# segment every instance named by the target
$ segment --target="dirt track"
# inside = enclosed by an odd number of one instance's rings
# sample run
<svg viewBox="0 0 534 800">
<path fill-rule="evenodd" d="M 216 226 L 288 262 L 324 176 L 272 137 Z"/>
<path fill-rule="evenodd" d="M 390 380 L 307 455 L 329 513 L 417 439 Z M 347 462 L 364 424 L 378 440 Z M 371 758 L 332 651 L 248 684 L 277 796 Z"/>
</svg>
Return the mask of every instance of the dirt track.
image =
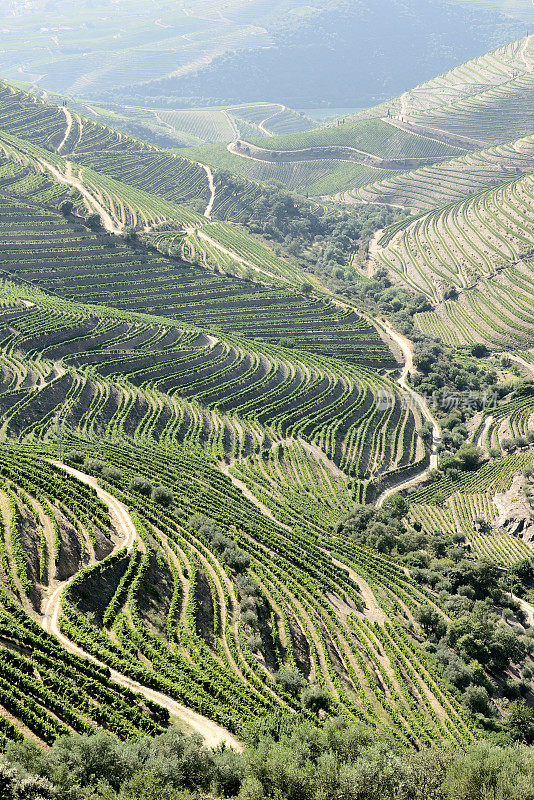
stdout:
<svg viewBox="0 0 534 800">
<path fill-rule="evenodd" d="M 66 162 L 66 172 L 62 173 L 59 169 L 49 162 L 42 158 L 36 159 L 42 167 L 51 173 L 58 182 L 65 185 L 71 186 L 77 189 L 86 201 L 89 208 L 100 216 L 103 227 L 109 232 L 115 235 L 120 235 L 122 232 L 122 227 L 117 224 L 95 196 L 87 189 L 81 180 L 73 175 L 71 162 Z"/>
<path fill-rule="evenodd" d="M 214 747 L 223 742 L 234 749 L 241 751 L 243 747 L 239 741 L 223 728 L 214 722 L 161 693 L 151 689 L 111 669 L 111 677 L 116 683 L 129 688 L 168 709 L 170 714 L 186 725 L 190 732 L 199 733 L 203 738 L 207 746 Z M 129 551 L 139 536 L 127 508 L 109 493 L 100 487 L 96 479 L 77 470 L 55 461 L 53 463 L 96 490 L 98 497 L 107 505 L 116 528 L 123 538 L 116 546 L 115 550 L 125 547 Z M 68 651 L 81 657 L 102 665 L 98 660 L 84 651 L 62 634 L 59 628 L 59 618 L 61 610 L 61 597 L 68 580 L 57 585 L 45 605 L 42 623 L 45 630 L 57 637 Z"/>
<path fill-rule="evenodd" d="M 407 378 L 410 372 L 414 369 L 411 343 L 408 339 L 392 329 L 388 323 L 380 319 L 378 323 L 392 340 L 401 348 L 405 361 L 398 382 L 401 387 L 410 397 L 420 410 L 423 417 L 432 425 L 433 433 L 432 449 L 429 468 L 417 476 L 413 476 L 405 481 L 392 487 L 384 492 L 377 501 L 378 508 L 382 505 L 387 497 L 424 480 L 429 471 L 438 467 L 438 460 L 439 446 L 441 442 L 441 430 L 437 421 L 434 417 L 425 399 L 407 384 Z"/>
<path fill-rule="evenodd" d="M 65 115 L 67 124 L 65 133 L 63 139 L 57 149 L 58 153 L 60 153 L 65 145 L 71 132 L 73 123 L 73 119 L 71 114 L 69 110 L 65 107 L 63 107 L 63 111 Z"/>
<path fill-rule="evenodd" d="M 207 218 L 211 218 L 211 215 L 215 198 L 216 189 L 215 188 L 214 177 L 211 169 L 208 165 L 198 162 L 197 162 L 205 171 L 207 176 L 210 190 L 210 198 L 208 203 L 204 212 L 204 216 Z"/>
</svg>

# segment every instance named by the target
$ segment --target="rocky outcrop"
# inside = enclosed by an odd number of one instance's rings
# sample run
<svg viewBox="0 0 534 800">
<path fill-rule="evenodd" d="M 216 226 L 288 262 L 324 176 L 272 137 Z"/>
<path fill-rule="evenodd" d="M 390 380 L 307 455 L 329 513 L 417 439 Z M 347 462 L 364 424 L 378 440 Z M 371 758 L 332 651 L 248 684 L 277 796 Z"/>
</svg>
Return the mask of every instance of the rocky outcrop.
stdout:
<svg viewBox="0 0 534 800">
<path fill-rule="evenodd" d="M 534 548 L 534 513 L 524 492 L 524 487 L 528 484 L 528 480 L 522 475 L 517 475 L 513 480 L 511 486 L 506 492 L 494 495 L 494 502 L 500 515 L 493 524 L 495 528 L 499 529 L 523 539 L 525 543 Z"/>
</svg>

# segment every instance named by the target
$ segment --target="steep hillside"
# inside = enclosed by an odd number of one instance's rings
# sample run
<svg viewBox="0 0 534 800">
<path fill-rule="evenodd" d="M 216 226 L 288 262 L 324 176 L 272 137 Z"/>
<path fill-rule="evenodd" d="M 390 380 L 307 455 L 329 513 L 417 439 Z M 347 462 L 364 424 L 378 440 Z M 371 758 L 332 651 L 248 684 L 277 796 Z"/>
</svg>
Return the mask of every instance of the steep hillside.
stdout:
<svg viewBox="0 0 534 800">
<path fill-rule="evenodd" d="M 42 746 L 69 732 L 113 731 L 121 740 L 158 734 L 175 721 L 210 744 L 241 748 L 249 721 L 269 716 L 283 728 L 285 715 L 313 724 L 328 717 L 365 723 L 413 749 L 439 743 L 459 750 L 482 737 L 509 742 L 524 735 L 510 724 L 512 696 L 534 705 L 532 646 L 532 482 L 534 455 L 532 388 L 532 184 L 529 137 L 477 153 L 401 130 L 380 118 L 357 119 L 345 129 L 375 159 L 430 158 L 432 163 L 402 174 L 402 190 L 408 200 L 411 176 L 455 174 L 479 161 L 501 183 L 488 189 L 480 172 L 481 191 L 414 216 L 378 210 L 378 216 L 320 203 L 222 173 L 5 86 L 0 91 L 0 586 L 0 744 L 26 736 Z M 511 353 L 490 363 L 486 346 Z M 436 192 L 428 187 L 420 205 L 431 204 Z"/>
<path fill-rule="evenodd" d="M 400 173 L 456 156 L 466 155 L 494 145 L 530 135 L 534 127 L 532 112 L 534 84 L 534 37 L 527 37 L 471 61 L 369 110 L 334 121 L 312 131 L 264 140 L 246 137 L 224 148 L 220 145 L 187 151 L 187 155 L 203 160 L 212 166 L 229 170 L 259 180 L 277 180 L 289 187 L 315 195 L 346 196 L 367 200 L 365 185 L 400 180 Z M 409 173 L 406 181 L 413 183 Z"/>
<path fill-rule="evenodd" d="M 192 98 L 196 105 L 244 102 L 266 101 L 283 103 L 296 108 L 316 107 L 326 105 L 337 107 L 358 107 L 370 104 L 377 98 L 392 96 L 421 82 L 426 76 L 442 72 L 469 58 L 527 33 L 522 24 L 499 15 L 450 2 L 419 0 L 408 5 L 397 0 L 347 2 L 338 0 L 327 4 L 320 3 L 306 8 L 304 13 L 280 16 L 278 26 L 269 28 L 272 38 L 271 47 L 241 49 L 220 56 L 207 65 L 200 65 L 195 72 L 140 84 L 133 80 L 122 90 L 122 96 L 129 99 L 142 98 L 142 104 L 149 104 L 157 98 L 176 105 L 176 98 Z"/>
<path fill-rule="evenodd" d="M 82 115 L 127 134 L 137 137 L 163 148 L 180 148 L 218 142 L 226 142 L 247 136 L 262 137 L 304 131 L 316 127 L 317 123 L 304 114 L 277 103 L 270 104 L 266 103 L 215 107 L 178 109 L 138 107 L 111 102 L 87 101 L 77 98 L 69 100 L 69 107 Z M 64 98 L 60 95 L 50 93 L 28 84 L 25 88 L 47 101 L 62 105 Z"/>
<path fill-rule="evenodd" d="M 5 77 L 37 83 L 48 90 L 73 96 L 104 93 L 111 88 L 135 81 L 154 80 L 170 74 L 183 75 L 229 50 L 242 47 L 263 47 L 272 44 L 272 37 L 265 27 L 270 17 L 287 13 L 293 6 L 293 2 L 266 3 L 260 0 L 245 3 L 241 0 L 210 0 L 179 8 L 172 0 L 156 3 L 127 0 L 111 5 L 103 0 L 92 2 L 81 0 L 70 8 L 57 0 L 22 2 L 13 0 L 0 13 L 3 41 L 0 68 Z"/>
<path fill-rule="evenodd" d="M 477 194 L 470 200 L 457 202 L 420 216 L 401 230 L 386 233 L 374 256 L 375 262 L 383 264 L 402 281 L 429 296 L 435 304 L 434 310 L 418 316 L 418 324 L 425 330 L 454 343 L 484 342 L 494 347 L 532 347 L 533 298 L 532 291 L 532 251 L 534 244 L 532 221 L 534 210 L 534 175 L 529 175 L 512 180 L 500 187 Z"/>
</svg>

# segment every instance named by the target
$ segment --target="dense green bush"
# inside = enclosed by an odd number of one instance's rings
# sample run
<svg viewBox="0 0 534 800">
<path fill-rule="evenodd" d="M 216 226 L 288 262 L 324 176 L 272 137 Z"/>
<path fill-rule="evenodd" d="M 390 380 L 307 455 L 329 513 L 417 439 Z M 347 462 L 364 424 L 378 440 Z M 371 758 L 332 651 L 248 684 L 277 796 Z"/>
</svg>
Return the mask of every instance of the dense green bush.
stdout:
<svg viewBox="0 0 534 800">
<path fill-rule="evenodd" d="M 299 673 L 298 673 L 285 669 L 277 672 L 274 676 L 276 683 L 280 685 L 285 691 L 294 696 L 296 696 L 303 690 L 307 683 L 304 677 Z"/>
<path fill-rule="evenodd" d="M 84 467 L 87 472 L 94 474 L 98 474 L 102 473 L 105 467 L 104 463 L 98 459 L 92 458 L 87 458 L 84 463 Z"/>
<path fill-rule="evenodd" d="M 303 690 L 301 694 L 301 700 L 303 707 L 315 713 L 317 713 L 322 710 L 326 711 L 330 707 L 331 701 L 331 697 L 327 690 L 318 685 L 311 685 Z"/>
<path fill-rule="evenodd" d="M 6 755 L 0 763 L 0 788 L 2 800 L 83 800 L 160 800 L 181 800 L 238 796 L 240 800 L 410 800 L 530 800 L 534 797 L 534 751 L 531 747 L 499 746 L 482 741 L 462 748 L 411 750 L 389 734 L 338 719 L 317 727 L 295 716 L 278 712 L 250 724 L 244 754 L 221 748 L 211 751 L 204 748 L 199 736 L 188 737 L 174 727 L 162 735 L 121 742 L 108 734 L 60 737 L 47 752 L 27 740 L 19 744 L 8 744 Z M 532 712 L 520 701 L 510 704 L 510 728 L 519 741 L 532 732 Z"/>
<path fill-rule="evenodd" d="M 67 461 L 79 465 L 83 464 L 85 460 L 85 452 L 81 451 L 74 450 L 67 453 L 66 458 Z"/>
<path fill-rule="evenodd" d="M 165 507 L 169 507 L 174 501 L 174 496 L 172 491 L 166 487 L 162 486 L 157 486 L 152 489 L 152 500 L 160 505 Z"/>
<path fill-rule="evenodd" d="M 146 479 L 141 476 L 136 476 L 131 479 L 129 486 L 130 490 L 146 496 L 150 496 L 152 492 L 153 488 L 151 483 Z"/>
<path fill-rule="evenodd" d="M 105 467 L 102 471 L 102 475 L 107 479 L 115 483 L 121 482 L 123 476 L 121 470 L 112 466 L 108 466 L 110 467 Z"/>
</svg>

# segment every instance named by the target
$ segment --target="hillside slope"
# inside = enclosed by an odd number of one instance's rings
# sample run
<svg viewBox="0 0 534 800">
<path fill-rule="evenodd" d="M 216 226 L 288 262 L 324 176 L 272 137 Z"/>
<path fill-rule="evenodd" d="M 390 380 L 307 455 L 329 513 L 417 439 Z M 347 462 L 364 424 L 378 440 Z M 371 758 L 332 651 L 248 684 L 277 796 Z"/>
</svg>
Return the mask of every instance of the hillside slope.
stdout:
<svg viewBox="0 0 534 800">
<path fill-rule="evenodd" d="M 412 218 L 401 215 L 382 233 L 339 209 L 231 177 L 4 86 L 0 96 L 0 434 L 0 728 L 2 743 L 26 736 L 43 745 L 70 731 L 110 730 L 123 739 L 159 733 L 173 721 L 238 749 L 251 719 L 289 714 L 312 722 L 327 716 L 366 723 L 417 749 L 437 742 L 460 749 L 475 739 L 509 736 L 507 695 L 519 691 L 533 705 L 530 585 L 532 531 L 524 522 L 530 514 L 534 451 L 531 367 L 532 290 L 531 261 L 532 175 L 521 171 L 496 187 Z M 395 312 L 408 307 L 420 328 L 439 333 L 461 350 L 397 330 Z M 358 125 L 384 149 L 395 127 L 379 119 Z M 484 340 L 493 348 L 518 349 L 493 369 L 481 361 Z M 347 263 L 372 234 L 370 276 L 358 275 L 362 262 Z M 465 404 L 447 415 L 439 404 L 451 387 L 465 390 Z M 439 311 L 454 303 L 472 307 L 447 327 Z M 326 286 L 316 251 L 333 259 L 332 281 Z M 334 291 L 350 269 L 356 278 L 344 296 Z M 250 205 L 271 228 L 267 230 L 245 214 Z M 528 158 L 529 138 L 522 138 L 516 152 Z M 497 295 L 508 316 L 497 326 Z M 399 370 L 386 341 L 404 364 Z"/>
<path fill-rule="evenodd" d="M 530 36 L 504 46 L 442 74 L 380 105 L 354 115 L 341 118 L 311 131 L 264 140 L 247 137 L 224 148 L 220 145 L 185 151 L 188 156 L 204 160 L 212 166 L 231 170 L 248 177 L 261 180 L 275 180 L 308 193 L 333 196 L 349 193 L 363 201 L 367 194 L 358 190 L 368 184 L 400 180 L 399 173 L 454 157 L 464 155 L 531 134 L 534 129 L 533 107 L 534 93 L 534 37 Z"/>
<path fill-rule="evenodd" d="M 441 72 L 475 55 L 526 33 L 522 24 L 485 11 L 442 1 L 417 0 L 408 6 L 396 0 L 359 0 L 359 2 L 336 2 L 309 8 L 305 14 L 283 17 L 279 29 L 271 29 L 273 44 L 263 49 L 243 49 L 220 56 L 191 74 L 125 87 L 122 97 L 142 98 L 145 105 L 157 97 L 172 103 L 178 98 L 195 98 L 195 104 L 249 102 L 261 100 L 282 103 L 297 108 L 330 105 L 334 107 L 358 107 L 372 103 L 374 98 L 392 96 L 418 83 L 426 76 Z"/>
</svg>

